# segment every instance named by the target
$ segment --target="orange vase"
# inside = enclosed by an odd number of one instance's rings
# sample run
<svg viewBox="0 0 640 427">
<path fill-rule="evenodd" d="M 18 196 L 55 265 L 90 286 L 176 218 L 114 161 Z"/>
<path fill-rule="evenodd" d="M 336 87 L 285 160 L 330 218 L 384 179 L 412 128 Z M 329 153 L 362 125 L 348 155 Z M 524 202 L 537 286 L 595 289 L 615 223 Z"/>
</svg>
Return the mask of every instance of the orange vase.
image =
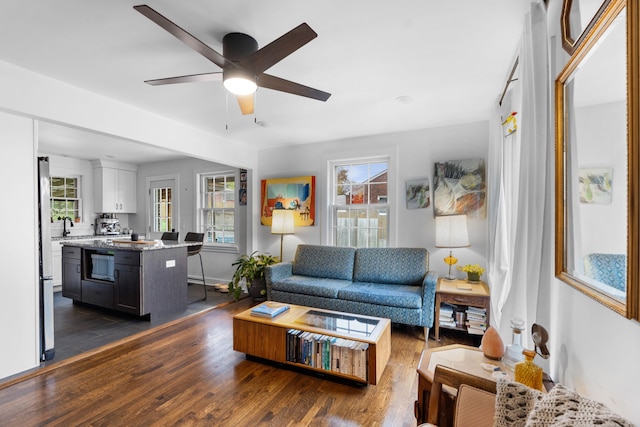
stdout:
<svg viewBox="0 0 640 427">
<path fill-rule="evenodd" d="M 481 342 L 481 347 L 485 356 L 486 357 L 493 360 L 501 360 L 505 350 L 505 345 L 498 332 L 493 326 L 488 326 L 490 327 L 486 330 Z"/>
</svg>

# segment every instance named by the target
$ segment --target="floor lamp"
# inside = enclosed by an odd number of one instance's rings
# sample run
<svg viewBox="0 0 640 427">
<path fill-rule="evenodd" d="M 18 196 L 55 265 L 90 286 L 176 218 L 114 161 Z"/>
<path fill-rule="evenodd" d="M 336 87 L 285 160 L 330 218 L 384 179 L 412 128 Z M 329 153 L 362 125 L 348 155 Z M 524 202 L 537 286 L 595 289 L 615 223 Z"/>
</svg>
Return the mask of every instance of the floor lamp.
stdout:
<svg viewBox="0 0 640 427">
<path fill-rule="evenodd" d="M 444 262 L 449 265 L 448 275 L 444 278 L 447 280 L 455 280 L 456 276 L 452 274 L 451 267 L 456 264 L 458 260 L 453 256 L 451 248 L 470 247 L 468 236 L 467 223 L 467 215 L 454 215 L 452 216 L 437 216 L 435 219 L 435 247 L 440 248 L 449 248 L 450 252 L 448 257 L 444 258 Z"/>
<path fill-rule="evenodd" d="M 280 234 L 280 262 L 284 261 L 283 260 L 283 236 L 286 234 L 294 234 L 294 210 L 277 209 L 272 212 L 272 219 L 271 234 Z"/>
</svg>

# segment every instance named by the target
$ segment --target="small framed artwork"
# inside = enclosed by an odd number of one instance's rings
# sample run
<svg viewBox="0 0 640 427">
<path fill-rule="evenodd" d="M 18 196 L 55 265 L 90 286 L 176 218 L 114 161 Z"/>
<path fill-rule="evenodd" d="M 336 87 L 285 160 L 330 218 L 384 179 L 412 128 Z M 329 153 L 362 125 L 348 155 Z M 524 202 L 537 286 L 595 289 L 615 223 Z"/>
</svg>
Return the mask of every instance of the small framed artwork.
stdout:
<svg viewBox="0 0 640 427">
<path fill-rule="evenodd" d="M 612 168 L 579 168 L 579 191 L 580 203 L 587 204 L 610 204 L 612 200 Z"/>
<path fill-rule="evenodd" d="M 417 209 L 429 207 L 431 202 L 430 193 L 430 186 L 428 177 L 420 179 L 410 180 L 406 182 L 406 201 L 407 209 Z"/>
</svg>

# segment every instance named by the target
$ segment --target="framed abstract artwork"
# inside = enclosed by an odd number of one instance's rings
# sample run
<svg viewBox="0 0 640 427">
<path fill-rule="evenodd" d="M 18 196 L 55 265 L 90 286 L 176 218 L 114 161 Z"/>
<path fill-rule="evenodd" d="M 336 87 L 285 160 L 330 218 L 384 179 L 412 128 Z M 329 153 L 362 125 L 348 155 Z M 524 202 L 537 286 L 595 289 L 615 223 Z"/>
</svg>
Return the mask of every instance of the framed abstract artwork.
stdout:
<svg viewBox="0 0 640 427">
<path fill-rule="evenodd" d="M 486 175 L 484 159 L 469 159 L 467 160 L 453 160 L 435 164 L 434 189 L 434 216 L 440 216 L 466 214 L 469 218 L 486 219 Z"/>
<path fill-rule="evenodd" d="M 428 178 L 410 180 L 406 182 L 406 201 L 407 209 L 413 209 L 426 208 L 430 206 L 431 199 L 430 196 L 430 187 Z"/>
<path fill-rule="evenodd" d="M 261 224 L 271 226 L 272 222 L 272 212 L 276 209 L 285 209 L 294 210 L 295 226 L 311 226 L 315 225 L 315 176 L 302 176 L 300 177 L 265 179 L 261 181 Z"/>
<path fill-rule="evenodd" d="M 580 203 L 587 204 L 610 204 L 612 200 L 612 168 L 579 168 L 579 191 Z"/>
</svg>

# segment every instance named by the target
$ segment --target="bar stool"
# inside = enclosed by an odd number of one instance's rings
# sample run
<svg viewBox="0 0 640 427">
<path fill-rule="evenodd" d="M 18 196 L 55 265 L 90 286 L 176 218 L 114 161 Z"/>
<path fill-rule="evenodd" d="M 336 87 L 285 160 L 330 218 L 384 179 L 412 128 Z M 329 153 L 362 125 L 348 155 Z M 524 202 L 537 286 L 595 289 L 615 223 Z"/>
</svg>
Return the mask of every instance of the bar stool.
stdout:
<svg viewBox="0 0 640 427">
<path fill-rule="evenodd" d="M 173 231 L 171 232 L 164 232 L 161 237 L 161 240 L 165 240 L 176 241 L 178 240 L 179 232 L 175 232 Z"/>
<path fill-rule="evenodd" d="M 188 258 L 189 257 L 196 255 L 200 256 L 200 260 L 202 275 L 203 286 L 204 292 L 204 297 L 202 300 L 207 300 L 207 295 L 205 278 L 203 264 L 201 254 L 202 244 L 188 246 L 187 251 Z M 204 233 L 188 232 L 185 237 L 185 242 L 197 242 L 202 243 L 204 239 Z"/>
</svg>

